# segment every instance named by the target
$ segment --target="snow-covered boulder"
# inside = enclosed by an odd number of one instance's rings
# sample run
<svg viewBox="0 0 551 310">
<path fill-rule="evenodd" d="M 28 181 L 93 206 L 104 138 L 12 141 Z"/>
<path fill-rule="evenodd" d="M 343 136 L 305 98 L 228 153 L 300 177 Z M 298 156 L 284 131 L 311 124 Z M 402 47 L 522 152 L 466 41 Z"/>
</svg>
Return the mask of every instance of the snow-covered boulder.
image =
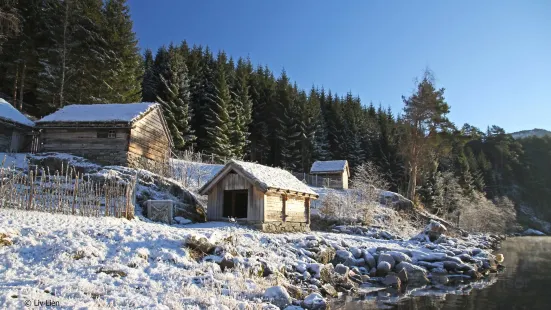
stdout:
<svg viewBox="0 0 551 310">
<path fill-rule="evenodd" d="M 393 256 L 388 253 L 381 253 L 378 258 L 378 265 L 382 264 L 380 263 L 382 262 L 386 262 L 390 264 L 391 268 L 392 269 L 393 269 L 396 263 L 395 258 L 394 260 Z"/>
<path fill-rule="evenodd" d="M 326 309 L 327 305 L 326 301 L 320 294 L 316 293 L 312 293 L 306 297 L 303 302 L 304 307 L 307 309 L 317 310 L 322 309 Z"/>
<path fill-rule="evenodd" d="M 364 261 L 365 261 L 369 268 L 375 268 L 377 264 L 376 263 L 375 259 L 372 254 L 368 251 L 367 250 L 363 250 L 362 253 Z"/>
<path fill-rule="evenodd" d="M 320 263 L 325 264 L 329 263 L 335 258 L 336 252 L 333 248 L 329 247 L 322 247 L 318 253 L 317 254 L 316 260 Z"/>
<path fill-rule="evenodd" d="M 215 250 L 216 246 L 210 242 L 207 238 L 203 236 L 190 235 L 186 238 L 185 245 L 188 247 L 194 250 L 196 250 L 206 254 L 210 254 Z"/>
<path fill-rule="evenodd" d="M 383 276 L 390 272 L 392 268 L 391 267 L 390 263 L 389 263 L 385 261 L 381 261 L 378 265 L 376 270 L 377 276 Z"/>
<path fill-rule="evenodd" d="M 438 240 L 447 230 L 445 226 L 439 222 L 434 220 L 430 220 L 430 223 L 425 227 L 424 231 L 410 239 L 413 240 L 425 242 L 434 242 Z"/>
<path fill-rule="evenodd" d="M 280 308 L 283 308 L 291 304 L 292 300 L 291 296 L 289 294 L 285 288 L 286 287 L 280 286 L 272 286 L 274 287 L 267 288 L 263 296 L 264 298 Z"/>
<path fill-rule="evenodd" d="M 411 262 L 411 258 L 407 255 L 401 252 L 395 251 L 391 251 L 387 253 L 392 256 L 396 263 L 400 263 L 404 261 L 407 262 Z"/>
<path fill-rule="evenodd" d="M 336 254 L 333 260 L 333 264 L 341 264 L 347 261 L 347 259 L 352 258 L 352 259 L 354 258 L 351 252 L 350 252 L 346 250 L 338 250 L 337 249 Z"/>
</svg>

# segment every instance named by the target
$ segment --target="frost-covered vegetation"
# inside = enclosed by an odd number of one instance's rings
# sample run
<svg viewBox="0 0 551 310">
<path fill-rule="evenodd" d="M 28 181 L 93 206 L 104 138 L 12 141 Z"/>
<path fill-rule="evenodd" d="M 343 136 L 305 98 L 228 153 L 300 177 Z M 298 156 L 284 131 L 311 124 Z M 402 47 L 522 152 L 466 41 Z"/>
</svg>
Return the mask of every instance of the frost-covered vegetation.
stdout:
<svg viewBox="0 0 551 310">
<path fill-rule="evenodd" d="M 494 240 L 487 236 L 475 238 L 449 238 L 442 236 L 434 243 L 421 239 L 406 240 L 402 239 L 384 240 L 368 234 L 325 233 L 315 232 L 308 234 L 266 234 L 229 223 L 212 223 L 185 225 L 168 225 L 151 223 L 140 217 L 131 221 L 112 218 L 93 218 L 54 214 L 46 216 L 42 212 L 2 209 L 0 213 L 0 283 L 0 304 L 8 308 L 21 307 L 25 299 L 54 300 L 64 307 L 154 307 L 164 309 L 202 309 L 225 306 L 231 308 L 260 309 L 269 302 L 283 306 L 292 304 L 306 307 L 313 299 L 324 306 L 334 296 L 343 293 L 355 295 L 354 292 L 368 289 L 385 290 L 390 280 L 419 292 L 466 293 L 465 289 L 451 290 L 445 279 L 458 275 L 475 280 L 496 269 L 492 257 L 484 248 L 492 247 Z M 409 296 L 411 289 L 394 296 L 398 299 Z M 484 286 L 491 284 L 487 279 L 472 285 Z M 288 293 L 288 298 L 277 294 L 272 296 L 271 291 Z M 274 286 L 283 288 L 267 290 Z"/>
</svg>

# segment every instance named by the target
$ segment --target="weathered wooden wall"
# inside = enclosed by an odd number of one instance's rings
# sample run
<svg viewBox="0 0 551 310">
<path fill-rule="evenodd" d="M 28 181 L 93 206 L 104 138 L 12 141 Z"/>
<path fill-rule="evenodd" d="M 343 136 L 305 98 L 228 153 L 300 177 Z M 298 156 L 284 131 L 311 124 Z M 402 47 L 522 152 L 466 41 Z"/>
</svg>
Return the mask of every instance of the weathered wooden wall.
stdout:
<svg viewBox="0 0 551 310">
<path fill-rule="evenodd" d="M 271 194 L 266 194 L 265 199 L 265 206 L 264 210 L 265 214 L 264 222 L 282 221 L 283 203 L 283 196 L 280 194 L 273 194 L 269 193 Z"/>
<path fill-rule="evenodd" d="M 170 145 L 169 138 L 163 124 L 161 112 L 159 109 L 155 109 L 136 122 L 131 129 L 130 139 L 128 149 L 131 154 L 144 157 L 159 162 L 167 162 L 170 157 Z"/>
<path fill-rule="evenodd" d="M 327 187 L 341 189 L 348 189 L 348 175 L 346 171 L 342 173 L 335 173 L 311 175 L 308 183 L 313 186 L 318 187 Z"/>
<path fill-rule="evenodd" d="M 342 188 L 344 189 L 348 189 L 348 174 L 345 170 L 342 175 Z"/>
<path fill-rule="evenodd" d="M 272 193 L 268 193 L 265 197 L 265 211 L 266 216 L 264 222 L 278 222 L 283 221 L 283 213 L 284 201 L 285 203 L 285 222 L 307 222 L 305 198 L 298 196 L 286 196 L 282 194 Z"/>
<path fill-rule="evenodd" d="M 129 133 L 129 128 L 123 128 L 112 129 L 104 128 L 49 128 L 47 127 L 42 129 L 40 140 L 42 144 L 41 151 L 46 152 L 57 152 L 68 153 L 83 157 L 102 164 L 123 165 L 127 165 L 127 156 Z M 104 131 L 114 130 L 117 135 L 113 138 L 98 138 L 98 131 Z"/>
<path fill-rule="evenodd" d="M 207 216 L 209 220 L 224 220 L 223 216 L 224 196 L 224 190 L 248 190 L 248 198 L 247 221 L 252 222 L 261 222 L 263 217 L 264 193 L 251 185 L 246 179 L 235 173 L 230 173 L 216 184 L 208 195 Z"/>
<path fill-rule="evenodd" d="M 13 130 L 13 128 L 10 128 L 2 124 L 0 124 L 0 152 L 8 152 L 10 147 Z"/>
<path fill-rule="evenodd" d="M 303 197 L 292 196 L 288 196 L 286 202 L 286 222 L 307 222 L 306 213 L 305 202 L 305 198 Z"/>
</svg>

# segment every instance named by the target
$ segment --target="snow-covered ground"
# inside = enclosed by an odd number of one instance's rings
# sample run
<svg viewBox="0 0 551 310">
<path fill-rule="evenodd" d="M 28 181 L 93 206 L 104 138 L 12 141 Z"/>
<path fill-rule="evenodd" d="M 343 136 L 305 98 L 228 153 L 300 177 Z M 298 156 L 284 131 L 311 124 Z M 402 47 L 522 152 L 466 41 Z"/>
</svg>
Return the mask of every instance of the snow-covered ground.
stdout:
<svg viewBox="0 0 551 310">
<path fill-rule="evenodd" d="M 122 307 L 144 307 L 162 309 L 202 308 L 227 306 L 231 309 L 246 305 L 250 309 L 261 308 L 266 302 L 262 297 L 267 287 L 290 282 L 289 278 L 279 274 L 285 270 L 300 270 L 306 266 L 310 269 L 320 268 L 307 248 L 314 241 L 338 249 L 364 249 L 376 256 L 378 252 L 395 250 L 411 254 L 414 261 L 447 255 L 435 254 L 441 245 L 427 246 L 415 241 L 381 240 L 355 235 L 313 232 L 308 234 L 267 234 L 231 224 L 218 222 L 186 225 L 167 225 L 135 220 L 108 218 L 93 218 L 6 209 L 0 209 L 0 238 L 8 241 L 0 244 L 0 305 L 6 308 L 23 307 L 25 300 L 49 300 L 59 302 L 60 307 L 102 308 L 107 306 Z M 218 247 L 214 254 L 202 258 L 185 246 L 186 237 L 191 236 L 204 236 Z M 230 256 L 237 268 L 222 273 L 219 265 L 213 262 L 220 262 L 221 258 Z M 459 249 L 469 252 L 474 243 L 461 243 L 456 240 Z M 257 276 L 269 268 L 275 274 L 268 277 Z"/>
</svg>

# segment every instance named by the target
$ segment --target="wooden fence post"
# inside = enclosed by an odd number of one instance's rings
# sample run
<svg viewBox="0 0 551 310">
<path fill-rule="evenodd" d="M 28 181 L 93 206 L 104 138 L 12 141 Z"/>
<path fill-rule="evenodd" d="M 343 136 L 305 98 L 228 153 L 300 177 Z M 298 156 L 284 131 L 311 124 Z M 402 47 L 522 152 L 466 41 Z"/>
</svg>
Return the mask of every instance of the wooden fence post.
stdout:
<svg viewBox="0 0 551 310">
<path fill-rule="evenodd" d="M 30 170 L 29 177 L 28 179 L 30 183 L 30 188 L 29 197 L 28 201 L 27 210 L 31 210 L 32 208 L 32 204 L 34 197 L 34 179 L 33 170 Z"/>
</svg>

